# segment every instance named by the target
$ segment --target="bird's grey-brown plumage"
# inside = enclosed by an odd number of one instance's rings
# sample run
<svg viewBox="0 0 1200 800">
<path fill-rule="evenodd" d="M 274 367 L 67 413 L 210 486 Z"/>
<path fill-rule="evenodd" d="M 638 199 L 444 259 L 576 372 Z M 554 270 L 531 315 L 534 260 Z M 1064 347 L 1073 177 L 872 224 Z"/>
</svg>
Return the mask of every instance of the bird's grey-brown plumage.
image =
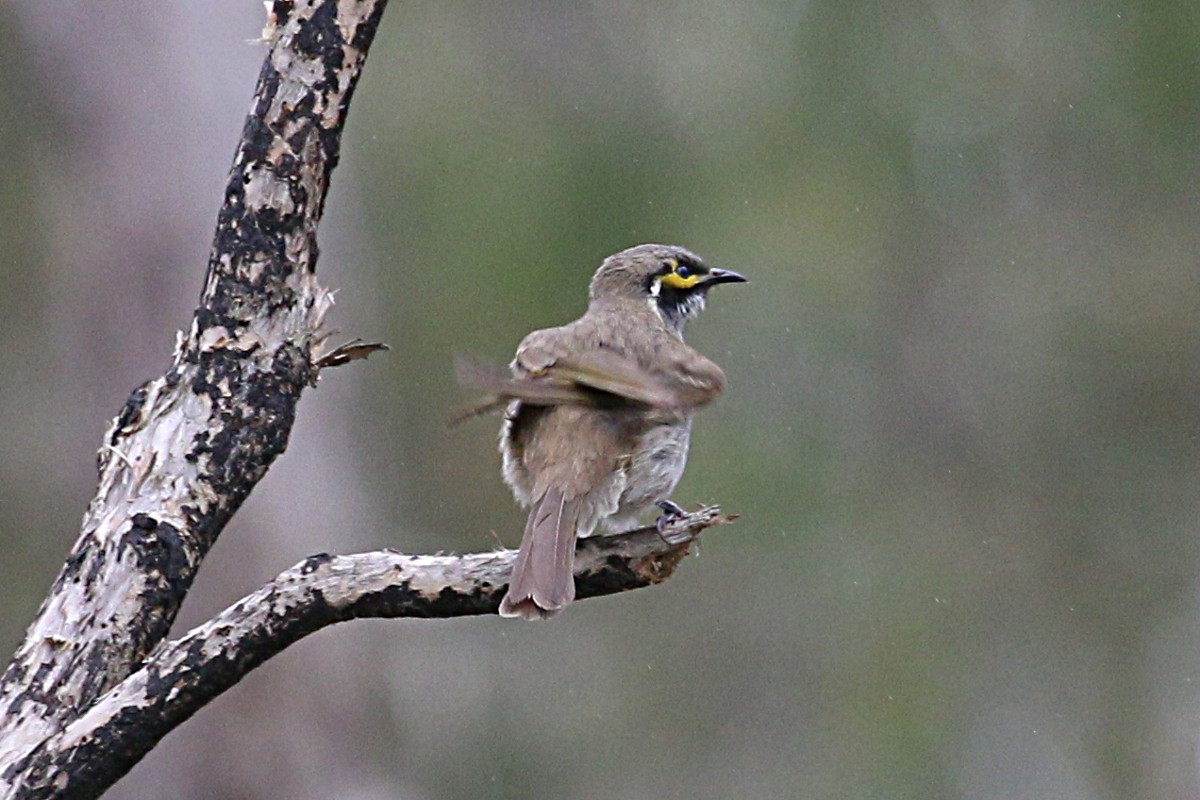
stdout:
<svg viewBox="0 0 1200 800">
<path fill-rule="evenodd" d="M 707 290 L 718 283 L 745 281 L 738 273 L 708 268 L 697 256 L 679 247 L 642 244 L 606 259 L 591 281 L 587 313 L 568 325 L 531 332 L 521 343 L 507 375 L 467 361 L 459 362 L 459 378 L 492 395 L 464 417 L 507 405 L 501 432 L 504 477 L 519 502 L 531 507 L 518 556 L 500 614 L 530 619 L 551 616 L 574 599 L 573 559 L 576 537 L 591 535 L 600 523 L 615 531 L 633 523 L 640 512 L 669 497 L 684 471 L 694 410 L 712 401 L 725 387 L 721 368 L 682 341 L 683 324 L 703 307 Z"/>
</svg>

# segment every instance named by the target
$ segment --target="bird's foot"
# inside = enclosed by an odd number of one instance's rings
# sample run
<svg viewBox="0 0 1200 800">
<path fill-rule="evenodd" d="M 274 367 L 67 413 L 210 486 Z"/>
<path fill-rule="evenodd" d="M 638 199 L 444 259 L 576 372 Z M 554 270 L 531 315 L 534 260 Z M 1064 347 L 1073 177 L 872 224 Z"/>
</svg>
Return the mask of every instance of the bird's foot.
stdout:
<svg viewBox="0 0 1200 800">
<path fill-rule="evenodd" d="M 670 545 L 679 545 L 690 541 L 693 537 L 690 531 L 669 531 L 671 524 L 680 518 L 687 515 L 686 511 L 677 504 L 670 500 L 662 500 L 655 503 L 663 512 L 656 521 L 656 528 L 661 538 Z"/>
</svg>

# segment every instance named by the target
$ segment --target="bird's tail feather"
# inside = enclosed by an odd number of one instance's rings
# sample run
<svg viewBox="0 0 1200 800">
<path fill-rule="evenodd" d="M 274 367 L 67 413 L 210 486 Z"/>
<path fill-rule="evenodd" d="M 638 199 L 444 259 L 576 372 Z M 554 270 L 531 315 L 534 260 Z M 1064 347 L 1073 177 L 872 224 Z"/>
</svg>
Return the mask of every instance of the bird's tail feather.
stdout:
<svg viewBox="0 0 1200 800">
<path fill-rule="evenodd" d="M 533 619 L 548 618 L 571 602 L 575 595 L 573 572 L 575 544 L 579 514 L 579 500 L 568 501 L 560 489 L 550 488 L 531 508 L 508 590 L 500 606 L 500 616 Z"/>
</svg>

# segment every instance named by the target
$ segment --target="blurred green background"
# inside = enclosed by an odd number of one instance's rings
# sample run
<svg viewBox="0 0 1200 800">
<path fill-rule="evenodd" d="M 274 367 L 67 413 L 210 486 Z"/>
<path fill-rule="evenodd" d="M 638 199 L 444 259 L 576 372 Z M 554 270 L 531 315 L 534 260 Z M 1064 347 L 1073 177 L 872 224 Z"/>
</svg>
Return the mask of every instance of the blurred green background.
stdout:
<svg viewBox="0 0 1200 800">
<path fill-rule="evenodd" d="M 580 604 L 547 625 L 481 620 L 355 623 L 318 634 L 275 659 L 169 737 L 110 794 L 117 798 L 988 798 L 1200 798 L 1200 454 L 1200 7 L 1193 2 L 755 2 L 469 3 L 392 3 L 354 100 L 321 239 L 324 283 L 340 290 L 332 322 L 344 335 L 387 340 L 393 352 L 329 374 L 303 401 L 293 443 L 209 557 L 179 624 L 194 625 L 309 553 L 390 546 L 414 552 L 515 546 L 523 520 L 499 478 L 495 419 L 446 430 L 447 416 L 472 397 L 452 380 L 454 352 L 506 361 L 525 332 L 577 317 L 591 273 L 604 255 L 647 240 L 682 244 L 753 281 L 715 294 L 688 340 L 726 368 L 729 392 L 699 418 L 680 503 L 717 502 L 742 520 L 711 535 L 665 587 Z M 104 427 L 138 383 L 163 371 L 197 298 L 223 184 L 261 59 L 259 3 L 15 2 L 0 6 L 1 123 L 0 292 L 0 638 L 13 649 L 72 543 L 94 484 L 94 454 Z"/>
</svg>

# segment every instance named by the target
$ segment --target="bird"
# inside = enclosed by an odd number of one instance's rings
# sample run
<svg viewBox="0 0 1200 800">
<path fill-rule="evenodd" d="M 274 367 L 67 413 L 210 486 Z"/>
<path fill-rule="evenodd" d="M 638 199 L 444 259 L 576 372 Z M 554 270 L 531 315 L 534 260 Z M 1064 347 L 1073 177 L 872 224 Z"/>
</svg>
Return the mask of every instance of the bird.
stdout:
<svg viewBox="0 0 1200 800">
<path fill-rule="evenodd" d="M 575 597 L 573 566 L 576 540 L 603 528 L 617 533 L 633 525 L 641 514 L 657 504 L 664 510 L 658 526 L 683 511 L 669 499 L 685 469 L 694 412 L 714 400 L 725 388 L 725 375 L 716 364 L 683 341 L 684 325 L 705 307 L 708 291 L 718 284 L 747 282 L 739 272 L 711 267 L 692 251 L 674 245 L 642 244 L 605 258 L 590 281 L 586 312 L 566 325 L 533 331 L 522 340 L 507 370 L 460 357 L 457 367 L 459 381 L 488 393 L 485 399 L 453 420 L 504 409 L 500 438 L 503 477 L 519 504 L 530 508 L 508 589 L 499 607 L 500 616 L 544 620 L 566 607 Z"/>
</svg>

